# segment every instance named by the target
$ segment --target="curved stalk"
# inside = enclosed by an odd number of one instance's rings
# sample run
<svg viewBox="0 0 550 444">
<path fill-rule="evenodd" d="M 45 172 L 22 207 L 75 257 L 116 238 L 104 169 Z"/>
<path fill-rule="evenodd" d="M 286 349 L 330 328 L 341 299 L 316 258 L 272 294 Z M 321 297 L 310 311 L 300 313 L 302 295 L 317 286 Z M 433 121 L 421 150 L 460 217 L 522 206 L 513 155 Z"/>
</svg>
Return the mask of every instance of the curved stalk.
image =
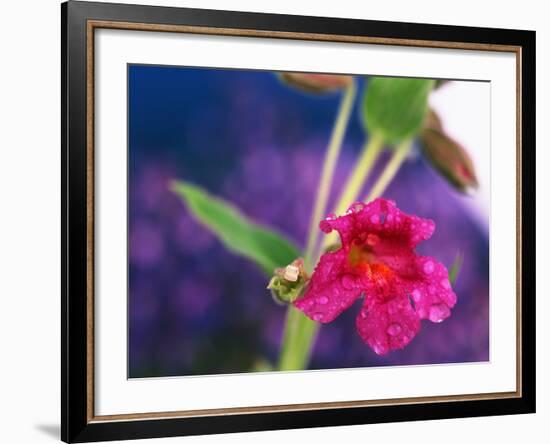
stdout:
<svg viewBox="0 0 550 444">
<path fill-rule="evenodd" d="M 313 255 L 317 243 L 319 230 L 318 225 L 325 212 L 330 189 L 337 160 L 340 153 L 345 131 L 348 124 L 356 94 L 356 87 L 353 81 L 346 89 L 341 101 L 337 117 L 332 132 L 330 141 L 326 152 L 318 188 L 317 196 L 312 213 L 310 222 L 309 235 L 305 252 L 304 257 L 305 266 L 308 271 L 311 271 Z"/>
<path fill-rule="evenodd" d="M 290 305 L 288 308 L 282 346 L 279 358 L 278 369 L 283 371 L 288 370 L 301 370 L 306 368 L 314 341 L 319 325 L 305 316 L 302 312 Z"/>
<path fill-rule="evenodd" d="M 344 213 L 350 205 L 358 199 L 360 191 L 368 177 L 380 155 L 384 146 L 384 139 L 379 135 L 373 133 L 365 145 L 358 161 L 352 173 L 349 177 L 344 187 L 334 211 L 336 215 L 340 215 Z M 336 233 L 329 233 L 324 239 L 321 250 L 324 250 L 331 245 L 338 241 Z"/>
<path fill-rule="evenodd" d="M 298 370 L 306 367 L 319 327 L 319 324 L 311 320 L 298 310 L 291 306 L 287 310 L 287 317 L 281 349 L 279 364 L 279 370 Z M 358 197 L 362 187 L 378 158 L 383 147 L 383 138 L 377 135 L 372 135 L 364 147 L 360 157 L 341 194 L 336 209 L 337 214 L 343 213 Z M 311 262 L 315 263 L 319 253 L 314 254 L 316 241 L 312 241 L 312 245 L 306 254 L 311 268 Z M 311 232 L 318 232 L 317 224 L 321 220 L 322 212 L 316 216 L 314 211 L 315 219 L 312 220 L 316 223 L 311 228 Z M 331 235 L 326 235 L 323 244 L 323 248 L 334 242 Z M 326 207 L 326 200 L 322 206 Z"/>
<path fill-rule="evenodd" d="M 365 198 L 365 202 L 368 202 L 382 195 L 399 170 L 410 151 L 412 144 L 412 140 L 406 140 L 397 146 L 392 156 L 379 177 L 373 186 L 370 192 Z"/>
<path fill-rule="evenodd" d="M 345 131 L 349 121 L 356 95 L 356 87 L 353 81 L 346 89 L 341 101 L 323 164 L 317 195 L 311 217 L 309 235 L 304 256 L 304 263 L 307 271 L 311 273 L 319 233 L 318 224 L 325 212 L 336 163 L 340 153 Z M 278 365 L 279 370 L 299 370 L 306 367 L 319 326 L 291 305 L 287 309 L 286 319 Z"/>
</svg>

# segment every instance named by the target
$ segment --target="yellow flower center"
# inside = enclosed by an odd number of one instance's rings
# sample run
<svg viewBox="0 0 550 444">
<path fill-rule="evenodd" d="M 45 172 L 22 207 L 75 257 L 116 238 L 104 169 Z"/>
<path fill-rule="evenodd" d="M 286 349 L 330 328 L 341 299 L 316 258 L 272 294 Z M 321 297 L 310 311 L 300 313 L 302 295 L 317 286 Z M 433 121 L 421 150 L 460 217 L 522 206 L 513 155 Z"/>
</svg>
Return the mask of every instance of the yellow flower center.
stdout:
<svg viewBox="0 0 550 444">
<path fill-rule="evenodd" d="M 353 245 L 350 250 L 348 257 L 348 260 L 351 266 L 359 273 L 367 276 L 382 292 L 385 295 L 390 288 L 388 284 L 395 273 L 385 264 L 378 261 L 376 256 L 369 245 L 370 243 L 367 238 L 367 245 Z"/>
</svg>

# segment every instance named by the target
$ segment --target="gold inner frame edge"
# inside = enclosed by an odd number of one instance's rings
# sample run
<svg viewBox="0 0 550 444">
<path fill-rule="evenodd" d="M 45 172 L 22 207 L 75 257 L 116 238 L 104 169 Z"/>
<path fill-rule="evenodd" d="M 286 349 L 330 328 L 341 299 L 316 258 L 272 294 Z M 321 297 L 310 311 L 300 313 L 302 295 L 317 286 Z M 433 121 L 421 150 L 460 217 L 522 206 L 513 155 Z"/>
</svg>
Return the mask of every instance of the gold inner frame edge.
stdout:
<svg viewBox="0 0 550 444">
<path fill-rule="evenodd" d="M 522 81 L 521 74 L 522 58 L 522 46 L 478 43 L 371 37 L 246 29 L 139 23 L 118 21 L 88 20 L 86 52 L 87 66 L 87 126 L 86 130 L 87 138 L 87 179 L 87 295 L 87 423 L 170 418 L 180 418 L 285 412 L 398 405 L 518 398 L 522 396 L 522 375 L 521 318 L 522 312 L 521 271 L 522 242 L 521 235 L 521 188 L 522 114 L 521 103 Z M 220 408 L 163 412 L 150 412 L 95 416 L 94 411 L 94 352 L 94 160 L 94 31 L 101 28 L 140 31 L 189 33 L 193 34 L 264 38 L 386 45 L 429 48 L 455 49 L 514 53 L 516 57 L 516 267 L 516 391 L 442 396 L 431 396 L 370 400 L 241 407 Z"/>
</svg>

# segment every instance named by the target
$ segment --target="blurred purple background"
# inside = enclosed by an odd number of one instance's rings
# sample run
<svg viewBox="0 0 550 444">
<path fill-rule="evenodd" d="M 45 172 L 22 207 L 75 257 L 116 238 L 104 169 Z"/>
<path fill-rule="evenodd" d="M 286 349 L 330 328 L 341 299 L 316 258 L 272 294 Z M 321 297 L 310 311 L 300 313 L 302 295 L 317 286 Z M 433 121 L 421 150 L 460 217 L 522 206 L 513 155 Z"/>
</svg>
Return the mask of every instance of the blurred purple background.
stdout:
<svg viewBox="0 0 550 444">
<path fill-rule="evenodd" d="M 273 73 L 266 72 L 130 65 L 129 72 L 129 377 L 144 377 L 247 372 L 263 359 L 276 363 L 286 308 L 275 304 L 266 288 L 268 278 L 253 264 L 226 251 L 212 235 L 194 221 L 180 200 L 168 188 L 172 179 L 188 180 L 230 201 L 256 221 L 275 228 L 303 247 L 324 153 L 339 101 L 339 95 L 315 96 L 300 93 L 281 84 Z M 450 267 L 458 251 L 465 257 L 455 288 L 459 300 L 449 319 L 439 325 L 424 321 L 417 337 L 405 349 L 379 357 L 361 341 L 354 328 L 359 305 L 354 306 L 335 321 L 322 327 L 313 353 L 310 369 L 485 361 L 489 359 L 489 252 L 487 228 L 470 214 L 466 200 L 446 184 L 418 154 L 408 161 L 384 196 L 395 200 L 402 210 L 435 220 L 436 234 L 418 248 L 419 253 L 433 256 Z M 356 111 L 348 129 L 333 188 L 338 191 L 366 137 Z"/>
</svg>

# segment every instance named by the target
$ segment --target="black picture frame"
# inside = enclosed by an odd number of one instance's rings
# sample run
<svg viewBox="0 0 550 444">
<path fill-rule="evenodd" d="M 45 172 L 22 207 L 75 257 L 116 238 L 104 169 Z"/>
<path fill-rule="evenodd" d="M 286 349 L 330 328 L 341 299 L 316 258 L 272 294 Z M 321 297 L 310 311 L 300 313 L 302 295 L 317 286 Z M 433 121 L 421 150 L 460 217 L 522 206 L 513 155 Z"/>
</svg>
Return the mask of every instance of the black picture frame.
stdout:
<svg viewBox="0 0 550 444">
<path fill-rule="evenodd" d="M 146 6 L 71 1 L 61 4 L 62 102 L 62 173 L 61 178 L 62 200 L 62 312 L 61 439 L 66 442 L 82 442 L 300 428 L 528 413 L 535 411 L 535 31 L 528 31 L 374 21 Z M 87 79 L 89 75 L 87 44 L 89 20 L 237 29 L 339 36 L 367 36 L 371 38 L 492 45 L 510 45 L 519 48 L 521 87 L 521 146 L 520 155 L 521 199 L 520 203 L 521 223 L 521 283 L 520 330 L 521 370 L 520 374 L 521 392 L 519 396 L 507 398 L 380 405 L 350 408 L 343 407 L 290 411 L 259 412 L 219 415 L 99 421 L 90 416 L 89 375 L 93 370 L 88 359 L 90 337 L 93 333 L 93 321 L 90 317 L 87 295 L 90 290 L 89 259 L 89 192 L 87 147 L 91 137 L 88 130 Z"/>
</svg>

